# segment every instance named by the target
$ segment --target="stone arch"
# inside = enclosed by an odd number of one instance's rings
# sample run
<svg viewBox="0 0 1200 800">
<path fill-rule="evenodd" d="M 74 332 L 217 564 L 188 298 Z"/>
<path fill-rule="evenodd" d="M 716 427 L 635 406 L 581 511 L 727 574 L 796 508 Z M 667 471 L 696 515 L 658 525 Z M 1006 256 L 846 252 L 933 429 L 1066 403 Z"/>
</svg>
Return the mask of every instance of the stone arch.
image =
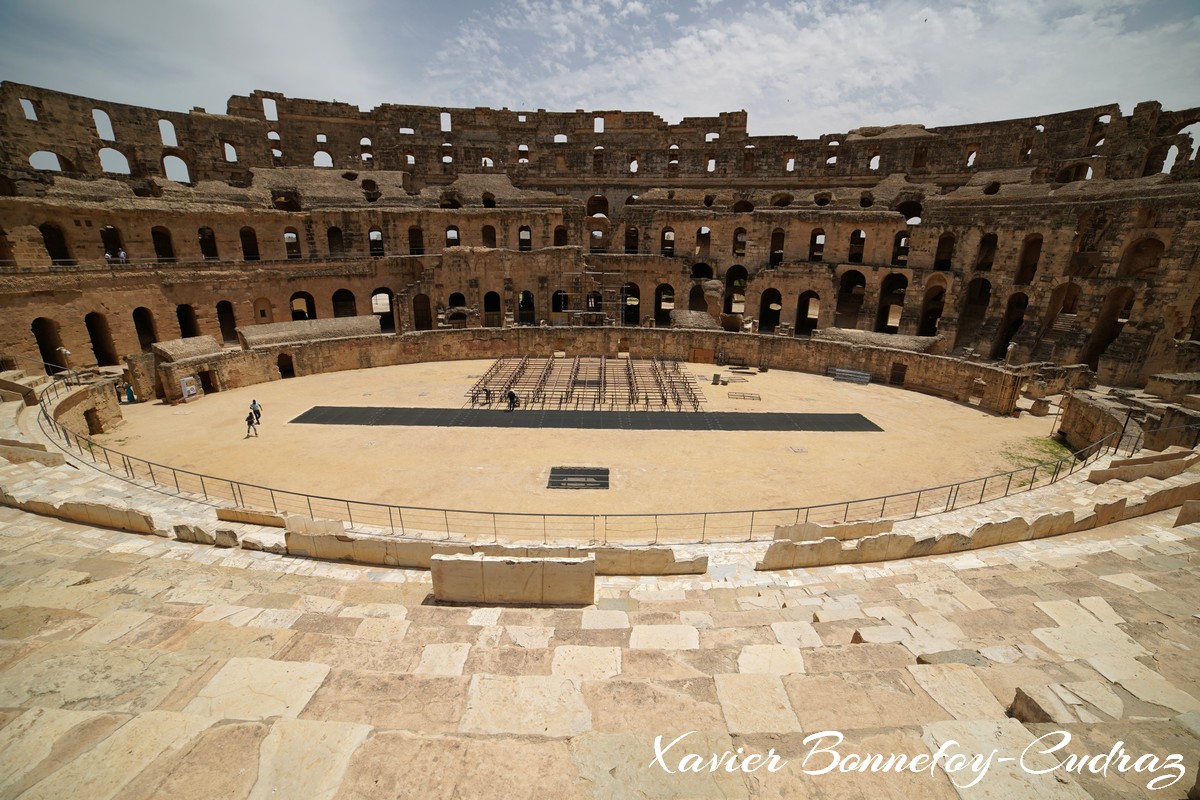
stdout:
<svg viewBox="0 0 1200 800">
<path fill-rule="evenodd" d="M 40 353 L 40 358 L 45 366 L 47 374 L 53 375 L 68 368 L 65 350 L 62 343 L 59 325 L 57 321 L 46 317 L 38 317 L 31 323 L 31 329 Z"/>
<path fill-rule="evenodd" d="M 532 250 L 532 235 L 531 228 L 527 225 L 523 225 L 518 228 L 518 250 L 522 252 L 528 252 Z"/>
<path fill-rule="evenodd" d="M 664 227 L 660 236 L 660 254 L 665 257 L 673 257 L 675 254 L 675 231 L 670 227 Z"/>
<path fill-rule="evenodd" d="M 490 291 L 484 294 L 483 303 L 483 327 L 489 327 L 498 328 L 503 326 L 504 319 L 501 298 L 500 294 L 495 291 Z"/>
<path fill-rule="evenodd" d="M 954 234 L 950 232 L 945 232 L 939 238 L 934 260 L 934 269 L 941 271 L 950 271 L 953 267 L 953 260 L 956 242 L 956 238 Z"/>
<path fill-rule="evenodd" d="M 848 270 L 841 276 L 835 311 L 835 327 L 853 329 L 857 327 L 859 315 L 865 298 L 866 280 L 864 275 L 856 270 Z"/>
<path fill-rule="evenodd" d="M 826 236 L 824 230 L 820 228 L 816 228 L 811 232 L 808 255 L 808 261 L 813 262 L 819 262 L 823 260 L 823 256 Z"/>
<path fill-rule="evenodd" d="M 1031 284 L 1035 278 L 1039 263 L 1043 240 L 1041 234 L 1034 233 L 1026 237 L 1022 245 L 1017 274 L 1013 284 L 1019 286 Z"/>
<path fill-rule="evenodd" d="M 1131 287 L 1118 287 L 1111 290 L 1106 296 L 1102 304 L 1091 334 L 1081 353 L 1079 360 L 1095 371 L 1099 371 L 1099 360 L 1120 334 L 1129 319 L 1135 299 L 1135 290 Z"/>
<path fill-rule="evenodd" d="M 600 216 L 607 218 L 609 211 L 609 204 L 607 198 L 602 195 L 593 195 L 588 200 L 586 204 L 586 217 L 593 217 Z"/>
<path fill-rule="evenodd" d="M 866 230 L 858 229 L 851 233 L 849 243 L 849 250 L 847 260 L 851 263 L 862 263 L 865 256 L 865 249 L 867 238 Z"/>
<path fill-rule="evenodd" d="M 760 298 L 760 306 L 758 316 L 758 329 L 759 333 L 767 334 L 774 333 L 779 325 L 782 308 L 782 297 L 779 290 L 772 287 L 763 291 Z"/>
<path fill-rule="evenodd" d="M 386 256 L 386 250 L 384 236 L 382 230 L 377 227 L 372 227 L 369 231 L 368 235 L 369 255 L 373 258 L 380 258 Z"/>
<path fill-rule="evenodd" d="M 333 316 L 336 318 L 357 316 L 356 298 L 353 292 L 345 288 L 339 288 L 332 296 Z"/>
<path fill-rule="evenodd" d="M 937 336 L 941 318 L 944 312 L 946 293 L 946 288 L 938 283 L 927 286 L 922 302 L 917 334 L 919 336 Z"/>
<path fill-rule="evenodd" d="M 984 321 L 991 301 L 992 285 L 987 278 L 978 277 L 969 282 L 964 293 L 959 318 L 959 326 L 954 347 L 970 346 Z"/>
<path fill-rule="evenodd" d="M 785 238 L 785 231 L 781 228 L 776 228 L 772 231 L 770 243 L 770 250 L 768 263 L 772 266 L 777 266 L 783 263 L 784 259 Z"/>
<path fill-rule="evenodd" d="M 252 228 L 247 226 L 240 229 L 240 238 L 243 256 L 243 261 L 256 261 L 260 259 L 259 249 L 256 231 Z"/>
<path fill-rule="evenodd" d="M 409 255 L 419 256 L 424 254 L 423 229 L 418 226 L 412 226 L 408 229 Z"/>
<path fill-rule="evenodd" d="M 289 302 L 291 317 L 292 321 L 299 321 L 315 319 L 317 318 L 314 296 L 307 292 L 299 291 L 292 294 Z"/>
<path fill-rule="evenodd" d="M 238 340 L 236 329 L 237 327 L 233 304 L 227 300 L 223 300 L 217 303 L 216 310 L 220 334 L 223 342 L 229 344 L 236 344 Z"/>
<path fill-rule="evenodd" d="M 155 226 L 151 232 L 157 263 L 173 263 L 175 260 L 175 254 L 172 237 L 170 230 L 162 226 Z"/>
<path fill-rule="evenodd" d="M 329 256 L 342 256 L 345 252 L 345 245 L 343 232 L 339 226 L 330 226 L 327 230 L 327 245 Z"/>
<path fill-rule="evenodd" d="M 697 229 L 696 237 L 695 254 L 697 258 L 708 258 L 711 246 L 711 229 L 707 226 L 702 226 Z"/>
<path fill-rule="evenodd" d="M 65 235 L 60 227 L 55 224 L 47 222 L 42 224 L 39 228 L 47 254 L 52 264 L 61 265 L 74 265 L 75 261 L 71 256 Z"/>
<path fill-rule="evenodd" d="M 519 294 L 517 303 L 518 315 L 518 323 L 522 325 L 535 325 L 537 321 L 536 314 L 536 304 L 533 292 L 529 290 L 524 290 Z"/>
<path fill-rule="evenodd" d="M 141 352 L 146 353 L 151 351 L 151 345 L 159 340 L 158 339 L 153 313 L 145 307 L 138 307 L 132 313 L 132 317 Z"/>
<path fill-rule="evenodd" d="M 892 266 L 906 266 L 910 249 L 910 233 L 907 229 L 896 233 L 894 240 L 891 262 Z"/>
<path fill-rule="evenodd" d="M 725 280 L 725 289 L 723 301 L 723 312 L 727 314 L 740 314 L 745 312 L 745 294 L 748 281 L 748 270 L 740 264 L 731 265 L 726 271 Z"/>
<path fill-rule="evenodd" d="M 996 233 L 989 233 L 984 235 L 981 239 L 978 253 L 974 267 L 975 271 L 989 271 L 992 267 L 998 247 L 998 238 Z"/>
<path fill-rule="evenodd" d="M 497 248 L 497 236 L 495 227 L 491 225 L 484 225 L 481 230 L 481 238 L 483 247 L 490 248 Z"/>
<path fill-rule="evenodd" d="M 713 277 L 713 271 L 711 265 L 701 262 L 697 262 L 692 265 L 691 270 L 691 278 L 694 280 L 711 280 Z"/>
<path fill-rule="evenodd" d="M 1011 295 L 1006 304 L 1006 309 L 997 331 L 997 335 L 991 350 L 990 359 L 1005 359 L 1007 355 L 1009 346 L 1024 322 L 1024 317 L 1029 302 L 1028 295 L 1023 292 L 1018 292 Z"/>
<path fill-rule="evenodd" d="M 880 287 L 880 295 L 874 331 L 885 333 L 898 333 L 904 304 L 905 295 L 908 288 L 908 279 L 906 275 L 898 273 L 892 273 L 885 277 Z"/>
<path fill-rule="evenodd" d="M 99 312 L 93 311 L 85 316 L 85 325 L 97 366 L 115 366 L 119 364 L 117 353 L 106 316 Z"/>
<path fill-rule="evenodd" d="M 734 231 L 732 239 L 731 254 L 736 257 L 744 257 L 746 253 L 747 241 L 747 230 L 741 227 L 737 227 Z"/>
<path fill-rule="evenodd" d="M 655 293 L 654 317 L 656 327 L 669 327 L 671 322 L 671 312 L 675 307 L 675 288 L 670 284 L 663 283 L 656 286 Z"/>
<path fill-rule="evenodd" d="M 457 247 L 461 245 L 460 233 L 458 227 L 453 225 L 445 227 L 445 248 Z"/>
<path fill-rule="evenodd" d="M 554 234 L 554 246 L 559 247 L 568 246 L 568 235 L 566 227 L 561 225 L 555 227 Z"/>
<path fill-rule="evenodd" d="M 394 293 L 388 287 L 378 287 L 371 292 L 370 299 L 371 311 L 379 320 L 381 333 L 394 333 L 396 329 L 396 318 L 393 308 Z"/>
<path fill-rule="evenodd" d="M 99 228 L 99 233 L 104 251 L 106 256 L 114 260 L 118 259 L 120 253 L 124 250 L 122 238 L 118 229 L 111 225 L 106 225 Z"/>
<path fill-rule="evenodd" d="M 794 332 L 796 336 L 809 335 L 818 328 L 821 301 L 818 293 L 810 289 L 800 294 L 797 304 L 797 311 Z"/>
<path fill-rule="evenodd" d="M 298 232 L 295 228 L 289 227 L 284 230 L 283 237 L 287 259 L 298 259 L 302 258 L 302 251 Z"/>
<path fill-rule="evenodd" d="M 211 228 L 206 226 L 198 229 L 198 242 L 201 253 L 204 260 L 219 260 L 219 254 L 215 234 Z"/>
<path fill-rule="evenodd" d="M 1117 277 L 1150 278 L 1157 272 L 1160 261 L 1166 246 L 1156 238 L 1146 237 L 1131 243 L 1126 249 L 1121 259 L 1117 273 Z"/>
<path fill-rule="evenodd" d="M 184 303 L 177 305 L 176 310 L 178 324 L 181 338 L 193 338 L 201 335 L 195 310 L 192 305 Z"/>
<path fill-rule="evenodd" d="M 627 282 L 622 287 L 621 295 L 623 299 L 622 316 L 622 323 L 631 326 L 636 326 L 640 324 L 640 288 L 638 284 L 633 282 Z"/>
</svg>

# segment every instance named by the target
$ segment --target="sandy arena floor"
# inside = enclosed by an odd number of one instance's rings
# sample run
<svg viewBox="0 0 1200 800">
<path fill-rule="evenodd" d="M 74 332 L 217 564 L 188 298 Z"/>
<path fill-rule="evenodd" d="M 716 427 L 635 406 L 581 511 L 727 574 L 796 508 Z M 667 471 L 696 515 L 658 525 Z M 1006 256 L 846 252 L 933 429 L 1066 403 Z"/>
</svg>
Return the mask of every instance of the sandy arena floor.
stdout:
<svg viewBox="0 0 1200 800">
<path fill-rule="evenodd" d="M 962 405 L 895 388 L 837 383 L 825 377 L 772 370 L 726 386 L 711 386 L 714 365 L 688 364 L 713 411 L 859 412 L 884 429 L 882 433 L 772 432 L 647 432 L 546 429 L 519 430 L 287 424 L 314 405 L 464 407 L 468 388 L 493 362 L 480 360 L 432 363 L 316 375 L 221 392 L 176 408 L 158 403 L 122 407 L 127 421 L 116 433 L 97 437 L 106 445 L 140 458 L 212 475 L 313 494 L 402 505 L 490 511 L 557 513 L 642 513 L 777 508 L 871 497 L 939 485 L 1014 468 L 1013 451 L 1030 450 L 1029 439 L 1049 434 L 1051 418 L 999 418 Z M 545 487 L 551 466 L 610 467 L 610 490 L 552 490 Z M 244 439 L 247 406 L 255 397 L 265 407 L 259 438 Z M 730 390 L 760 394 L 761 401 L 729 399 Z"/>
</svg>

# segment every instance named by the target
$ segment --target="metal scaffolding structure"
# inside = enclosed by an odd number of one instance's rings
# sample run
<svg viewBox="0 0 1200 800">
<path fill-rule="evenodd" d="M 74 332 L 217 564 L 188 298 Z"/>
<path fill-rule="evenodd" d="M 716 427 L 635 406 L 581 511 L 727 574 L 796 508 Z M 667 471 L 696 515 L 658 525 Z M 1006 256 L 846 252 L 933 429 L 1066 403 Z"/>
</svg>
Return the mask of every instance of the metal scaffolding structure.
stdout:
<svg viewBox="0 0 1200 800">
<path fill-rule="evenodd" d="M 471 406 L 502 407 L 509 391 L 516 392 L 521 409 L 541 409 L 619 411 L 700 411 L 705 398 L 694 375 L 683 369 L 680 361 L 660 358 L 636 359 L 623 357 L 589 356 L 539 358 L 526 357 L 498 359 L 467 393 Z"/>
</svg>

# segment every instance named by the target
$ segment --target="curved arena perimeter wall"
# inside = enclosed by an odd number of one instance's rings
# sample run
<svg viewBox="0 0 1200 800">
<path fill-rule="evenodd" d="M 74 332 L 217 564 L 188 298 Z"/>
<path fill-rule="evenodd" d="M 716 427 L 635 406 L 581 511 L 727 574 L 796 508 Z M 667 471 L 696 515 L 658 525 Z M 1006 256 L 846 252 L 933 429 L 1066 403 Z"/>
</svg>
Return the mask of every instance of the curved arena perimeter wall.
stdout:
<svg viewBox="0 0 1200 800">
<path fill-rule="evenodd" d="M 1200 107 L 1171 112 L 1148 100 L 1124 115 L 1116 104 L 1012 120 L 933 128 L 913 124 L 864 127 L 811 139 L 749 135 L 744 112 L 686 119 L 673 125 L 648 112 L 534 112 L 385 105 L 371 110 L 262 92 L 231 98 L 224 114 L 170 112 L 127 106 L 4 81 L 0 93 L 0 351 L 67 367 L 110 366 L 165 339 L 210 335 L 232 343 L 239 325 L 374 314 L 395 331 L 587 322 L 626 327 L 670 324 L 670 307 L 710 316 L 713 326 L 795 336 L 834 327 L 938 339 L 933 352 L 1021 362 L 1087 363 L 1106 384 L 1142 384 L 1151 374 L 1200 370 L 1200 160 L 1189 127 L 1200 121 Z"/>
</svg>

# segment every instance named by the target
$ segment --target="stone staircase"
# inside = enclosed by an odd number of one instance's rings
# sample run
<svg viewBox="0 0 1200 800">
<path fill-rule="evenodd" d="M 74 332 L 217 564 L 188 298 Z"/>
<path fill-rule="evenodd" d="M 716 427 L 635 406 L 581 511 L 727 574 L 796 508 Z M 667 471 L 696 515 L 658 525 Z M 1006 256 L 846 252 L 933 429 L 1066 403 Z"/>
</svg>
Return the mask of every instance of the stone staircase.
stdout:
<svg viewBox="0 0 1200 800">
<path fill-rule="evenodd" d="M 27 375 L 23 370 L 17 369 L 0 371 L 0 402 L 19 401 L 23 399 L 29 405 L 35 404 L 41 393 L 51 384 L 52 380 L 48 375 Z"/>
</svg>

